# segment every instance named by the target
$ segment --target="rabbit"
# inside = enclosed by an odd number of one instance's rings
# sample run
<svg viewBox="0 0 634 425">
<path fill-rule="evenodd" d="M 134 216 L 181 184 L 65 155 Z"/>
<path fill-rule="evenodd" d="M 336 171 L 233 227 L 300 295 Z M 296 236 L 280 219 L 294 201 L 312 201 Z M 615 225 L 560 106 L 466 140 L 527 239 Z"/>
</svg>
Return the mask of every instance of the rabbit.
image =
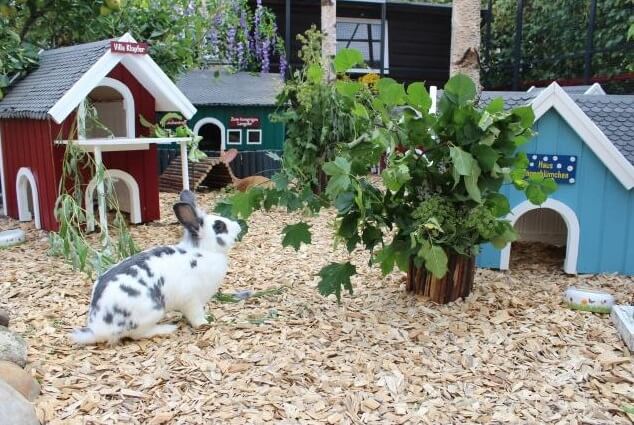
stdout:
<svg viewBox="0 0 634 425">
<path fill-rule="evenodd" d="M 180 201 L 174 204 L 173 209 L 178 220 L 184 227 L 184 237 L 178 245 L 154 247 L 126 259 L 112 267 L 96 280 L 92 292 L 87 326 L 74 331 L 71 336 L 75 343 L 82 345 L 104 342 L 114 345 L 123 337 L 138 339 L 169 334 L 176 330 L 177 326 L 172 324 L 158 324 L 168 311 L 180 311 L 191 325 L 195 328 L 207 323 L 204 306 L 217 291 L 227 272 L 229 250 L 235 243 L 241 231 L 241 226 L 236 222 L 216 215 L 208 215 L 196 206 L 195 194 L 184 190 L 180 195 Z"/>
</svg>

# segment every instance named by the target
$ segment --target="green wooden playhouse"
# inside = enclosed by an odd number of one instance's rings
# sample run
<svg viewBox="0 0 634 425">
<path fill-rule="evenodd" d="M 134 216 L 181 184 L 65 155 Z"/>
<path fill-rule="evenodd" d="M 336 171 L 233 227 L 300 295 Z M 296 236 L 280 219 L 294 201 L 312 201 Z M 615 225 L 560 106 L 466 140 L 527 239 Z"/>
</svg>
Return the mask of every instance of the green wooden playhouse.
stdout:
<svg viewBox="0 0 634 425">
<path fill-rule="evenodd" d="M 271 122 L 269 115 L 276 110 L 276 99 L 283 87 L 283 80 L 279 74 L 265 74 L 241 72 L 232 73 L 223 70 L 211 69 L 191 71 L 181 76 L 176 85 L 197 109 L 197 113 L 188 121 L 188 126 L 198 135 L 203 137 L 199 145 L 200 149 L 212 156 L 218 156 L 219 152 L 234 148 L 241 153 L 230 165 L 237 177 L 259 174 L 270 176 L 280 165 L 268 156 L 267 152 L 281 154 L 284 138 L 284 125 Z"/>
</svg>

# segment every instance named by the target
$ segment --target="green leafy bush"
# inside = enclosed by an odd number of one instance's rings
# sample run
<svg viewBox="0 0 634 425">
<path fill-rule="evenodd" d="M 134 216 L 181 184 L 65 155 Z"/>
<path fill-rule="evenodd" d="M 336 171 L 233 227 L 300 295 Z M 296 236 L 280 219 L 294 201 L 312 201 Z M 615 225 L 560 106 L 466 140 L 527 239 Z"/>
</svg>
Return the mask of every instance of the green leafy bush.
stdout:
<svg viewBox="0 0 634 425">
<path fill-rule="evenodd" d="M 297 77 L 302 78 L 309 73 L 315 73 L 314 85 L 326 92 L 331 84 L 326 105 L 317 103 L 307 110 L 290 105 L 286 112 L 296 115 L 284 152 L 284 170 L 274 178 L 276 189 L 255 189 L 224 200 L 219 206 L 219 211 L 245 220 L 254 209 L 283 205 L 290 211 L 303 208 L 316 213 L 323 206 L 336 208 L 335 240 L 344 243 L 350 253 L 360 245 L 372 253 L 372 262 L 387 274 L 397 266 L 406 272 L 411 262 L 417 267 L 424 267 L 439 278 L 446 275 L 449 257 L 455 255 L 476 256 L 482 244 L 490 242 L 499 249 L 516 238 L 515 231 L 505 217 L 510 211 L 508 199 L 499 192 L 503 184 L 511 184 L 533 203 L 540 204 L 557 188 L 553 180 L 527 174 L 528 158 L 517 149 L 532 138 L 533 112 L 529 106 L 505 111 L 502 98 L 485 105 L 479 104 L 474 83 L 464 75 L 453 76 L 445 86 L 436 111 L 430 112 L 432 100 L 421 82 L 406 86 L 388 78 L 378 79 L 373 88 L 345 77 L 345 71 L 362 61 L 353 51 L 344 50 L 334 58 L 334 68 L 340 78 L 332 84 L 325 82 L 319 72 L 308 67 Z M 308 161 L 297 159 L 298 151 L 305 148 L 300 137 L 302 119 L 309 114 L 319 114 L 322 108 L 351 117 L 342 128 L 337 121 L 323 125 L 323 130 L 335 135 L 328 139 L 329 160 L 319 167 L 326 156 L 314 156 Z M 334 294 L 339 300 L 342 288 L 352 293 L 351 277 L 357 271 L 350 262 L 327 265 L 322 269 L 319 290 L 324 295 Z M 309 226 L 300 223 L 284 228 L 283 245 L 296 248 L 311 240 Z M 328 176 L 325 192 L 315 194 L 306 183 L 312 184 L 321 170 Z M 386 165 L 379 179 L 369 176 L 369 168 L 376 164 L 384 153 Z M 320 127 L 309 122 L 311 131 L 319 133 Z M 310 174 L 311 180 L 302 181 L 302 174 Z M 296 80 L 288 83 L 291 88 L 299 84 Z"/>
</svg>

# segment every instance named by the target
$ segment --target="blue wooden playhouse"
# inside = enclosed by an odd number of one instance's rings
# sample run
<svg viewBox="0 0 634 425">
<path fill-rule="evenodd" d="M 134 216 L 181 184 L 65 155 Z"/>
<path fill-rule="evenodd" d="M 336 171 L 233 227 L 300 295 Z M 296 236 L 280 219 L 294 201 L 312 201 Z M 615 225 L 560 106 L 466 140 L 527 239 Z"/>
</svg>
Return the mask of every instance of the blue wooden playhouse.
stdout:
<svg viewBox="0 0 634 425">
<path fill-rule="evenodd" d="M 508 196 L 512 210 L 509 218 L 517 229 L 521 240 L 546 242 L 567 247 L 563 270 L 567 273 L 615 273 L 634 275 L 634 95 L 607 95 L 596 85 L 581 93 L 577 89 L 562 88 L 556 82 L 543 89 L 532 89 L 527 92 L 484 92 L 481 97 L 486 101 L 502 96 L 509 107 L 531 104 L 536 116 L 535 130 L 539 133 L 521 149 L 528 154 L 531 172 L 545 173 L 558 181 L 558 189 L 547 202 L 538 207 L 529 203 L 522 194 L 509 185 L 504 187 L 504 193 Z M 479 267 L 508 269 L 512 244 L 500 251 L 489 245 L 484 246 L 478 260 Z"/>
</svg>

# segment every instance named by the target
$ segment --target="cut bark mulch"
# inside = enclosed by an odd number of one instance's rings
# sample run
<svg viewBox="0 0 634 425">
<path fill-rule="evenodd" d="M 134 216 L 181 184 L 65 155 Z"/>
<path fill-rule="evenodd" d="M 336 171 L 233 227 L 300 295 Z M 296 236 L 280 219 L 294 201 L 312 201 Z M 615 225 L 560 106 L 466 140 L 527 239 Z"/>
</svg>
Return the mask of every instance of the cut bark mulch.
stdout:
<svg viewBox="0 0 634 425">
<path fill-rule="evenodd" d="M 178 332 L 168 337 L 124 343 L 113 348 L 102 346 L 76 347 L 69 343 L 68 332 L 85 323 L 92 283 L 61 260 L 48 256 L 46 234 L 9 219 L 0 219 L 0 230 L 19 226 L 27 230 L 27 243 L 0 251 L 0 306 L 11 311 L 11 327 L 29 341 L 28 369 L 42 383 L 42 394 L 36 401 L 38 414 L 45 424 L 224 424 L 267 423 L 395 424 L 410 423 L 437 424 L 498 423 L 625 424 L 631 421 L 620 408 L 634 403 L 634 369 L 632 358 L 607 316 L 568 310 L 562 302 L 562 293 L 568 286 L 581 284 L 610 291 L 620 304 L 634 302 L 633 278 L 618 276 L 566 276 L 557 268 L 519 265 L 507 273 L 478 269 L 472 294 L 467 300 L 440 306 L 404 292 L 404 274 L 395 272 L 384 278 L 376 269 L 367 267 L 368 254 L 359 249 L 350 256 L 360 275 L 354 278 L 355 295 L 345 295 L 341 305 L 317 294 L 318 270 L 330 261 L 347 261 L 348 255 L 342 247 L 333 248 L 330 223 L 334 213 L 327 211 L 318 217 L 303 218 L 311 223 L 314 244 L 296 251 L 281 248 L 281 228 L 302 218 L 282 211 L 254 214 L 247 237 L 232 250 L 230 271 L 221 290 L 226 295 L 243 290 L 266 291 L 240 302 L 211 301 L 207 307 L 214 320 L 205 329 L 193 330 L 175 313 L 167 319 L 179 324 Z M 140 247 L 177 242 L 181 232 L 170 209 L 176 195 L 161 194 L 163 220 L 131 228 Z M 211 207 L 217 194 L 204 194 L 200 202 Z"/>
</svg>

